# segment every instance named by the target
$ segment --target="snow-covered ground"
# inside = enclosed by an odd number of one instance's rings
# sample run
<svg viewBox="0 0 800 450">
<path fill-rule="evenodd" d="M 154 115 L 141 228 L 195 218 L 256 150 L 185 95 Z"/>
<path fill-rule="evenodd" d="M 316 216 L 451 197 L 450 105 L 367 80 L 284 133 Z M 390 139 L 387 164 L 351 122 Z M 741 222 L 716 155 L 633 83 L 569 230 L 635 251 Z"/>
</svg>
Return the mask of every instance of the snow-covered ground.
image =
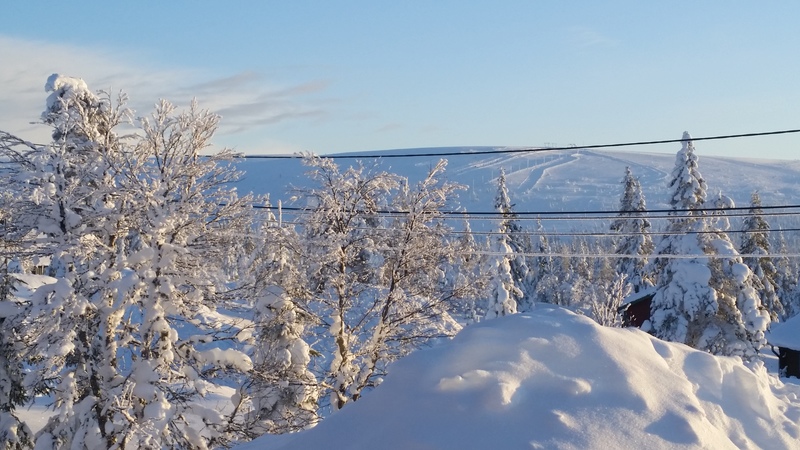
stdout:
<svg viewBox="0 0 800 450">
<path fill-rule="evenodd" d="M 800 441 L 800 385 L 782 382 L 759 362 L 749 367 L 734 358 L 716 357 L 679 344 L 663 342 L 639 330 L 601 327 L 588 318 L 551 305 L 538 304 L 534 312 L 501 318 L 470 326 L 449 342 L 417 352 L 395 364 L 383 384 L 357 402 L 328 417 L 318 427 L 295 435 L 267 436 L 239 446 L 238 450 L 271 449 L 526 449 L 797 449 Z"/>
</svg>

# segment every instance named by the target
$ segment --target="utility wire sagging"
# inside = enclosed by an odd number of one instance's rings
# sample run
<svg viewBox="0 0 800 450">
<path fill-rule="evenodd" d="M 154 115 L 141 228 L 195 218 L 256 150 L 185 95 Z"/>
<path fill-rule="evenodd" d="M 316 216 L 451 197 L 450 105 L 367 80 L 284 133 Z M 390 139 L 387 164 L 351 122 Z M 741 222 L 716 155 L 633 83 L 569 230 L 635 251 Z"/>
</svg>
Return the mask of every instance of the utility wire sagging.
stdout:
<svg viewBox="0 0 800 450">
<path fill-rule="evenodd" d="M 396 158 L 463 156 L 526 153 L 588 149 L 618 148 L 636 146 L 656 145 L 660 144 L 681 143 L 688 139 L 666 139 L 664 140 L 654 140 L 580 146 L 550 147 L 509 148 L 480 151 L 441 152 L 389 154 L 351 154 L 321 155 L 321 157 L 333 159 L 356 159 L 377 158 L 381 159 Z M 800 133 L 800 128 L 774 131 L 736 134 L 691 138 L 690 141 L 705 141 L 767 136 Z M 307 156 L 302 154 L 292 155 L 241 155 L 241 157 L 249 159 L 301 159 Z"/>
</svg>

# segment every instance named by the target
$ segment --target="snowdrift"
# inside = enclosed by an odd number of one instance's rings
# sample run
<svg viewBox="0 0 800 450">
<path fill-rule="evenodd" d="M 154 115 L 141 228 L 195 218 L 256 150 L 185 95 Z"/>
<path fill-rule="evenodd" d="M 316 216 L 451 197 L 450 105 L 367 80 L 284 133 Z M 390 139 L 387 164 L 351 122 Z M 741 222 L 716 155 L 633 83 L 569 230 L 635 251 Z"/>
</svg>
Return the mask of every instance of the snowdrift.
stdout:
<svg viewBox="0 0 800 450">
<path fill-rule="evenodd" d="M 467 327 L 451 341 L 434 348 L 419 351 L 394 365 L 384 383 L 359 401 L 330 416 L 314 429 L 288 436 L 266 436 L 237 448 L 243 450 L 267 448 L 294 449 L 549 449 L 664 449 L 687 448 L 742 449 L 752 448 L 797 449 L 800 436 L 800 385 L 784 384 L 757 362 L 751 369 L 735 358 L 720 358 L 677 344 L 662 342 L 639 330 L 604 328 L 589 319 L 560 308 L 539 304 L 534 312 L 510 316 Z"/>
</svg>

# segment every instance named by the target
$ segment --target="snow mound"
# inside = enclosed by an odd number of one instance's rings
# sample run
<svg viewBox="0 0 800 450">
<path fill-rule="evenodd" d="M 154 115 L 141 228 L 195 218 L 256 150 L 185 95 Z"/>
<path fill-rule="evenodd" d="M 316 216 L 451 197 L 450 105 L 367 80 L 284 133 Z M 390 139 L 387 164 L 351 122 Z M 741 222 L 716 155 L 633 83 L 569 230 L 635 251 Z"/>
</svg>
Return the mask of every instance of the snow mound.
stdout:
<svg viewBox="0 0 800 450">
<path fill-rule="evenodd" d="M 560 308 L 539 304 L 534 312 L 509 316 L 467 327 L 455 339 L 435 348 L 419 351 L 394 365 L 384 383 L 356 403 L 329 417 L 314 429 L 288 436 L 266 436 L 237 448 L 241 450 L 263 448 L 300 449 L 476 449 L 497 448 L 572 449 L 645 448 L 651 449 L 700 448 L 728 449 L 755 448 L 797 448 L 800 437 L 800 386 L 787 384 L 768 374 L 760 362 L 750 369 L 735 358 L 721 358 L 677 344 L 660 341 L 636 329 L 603 328 L 587 318 Z"/>
</svg>

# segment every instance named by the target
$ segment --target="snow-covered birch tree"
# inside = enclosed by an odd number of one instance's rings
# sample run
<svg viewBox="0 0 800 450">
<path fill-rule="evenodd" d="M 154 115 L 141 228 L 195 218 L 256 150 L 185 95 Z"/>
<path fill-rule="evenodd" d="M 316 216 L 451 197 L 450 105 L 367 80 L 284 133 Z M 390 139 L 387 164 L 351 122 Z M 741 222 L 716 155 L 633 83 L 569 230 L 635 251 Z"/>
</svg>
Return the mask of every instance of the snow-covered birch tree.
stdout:
<svg viewBox="0 0 800 450">
<path fill-rule="evenodd" d="M 123 350 L 131 359 L 130 373 L 116 390 L 114 433 L 118 442 L 137 447 L 156 445 L 171 448 L 201 448 L 226 442 L 220 432 L 225 423 L 221 414 L 196 403 L 205 393 L 208 379 L 225 372 L 244 373 L 253 368 L 250 358 L 234 348 L 222 348 L 214 344 L 221 339 L 230 339 L 237 330 L 227 328 L 214 313 L 226 280 L 220 266 L 233 242 L 250 230 L 252 196 L 239 197 L 231 184 L 241 175 L 228 165 L 232 157 L 229 149 L 204 157 L 218 124 L 219 117 L 192 104 L 188 110 L 179 112 L 169 102 L 161 101 L 150 118 L 140 118 L 141 138 L 126 156 L 125 165 L 129 167 L 121 187 L 138 209 L 130 236 L 130 254 L 125 261 L 129 270 L 124 309 L 118 310 L 117 319 L 140 321 L 141 325 L 126 331 Z"/>
<path fill-rule="evenodd" d="M 82 80 L 53 74 L 44 87 L 50 93 L 42 120 L 53 128 L 53 142 L 47 146 L 34 146 L 18 162 L 20 169 L 16 185 L 23 200 L 28 206 L 19 221 L 40 236 L 40 246 L 51 258 L 50 273 L 57 281 L 37 290 L 20 315 L 5 319 L 23 333 L 28 361 L 36 361 L 26 376 L 26 388 L 35 391 L 53 391 L 58 412 L 35 437 L 40 448 L 70 446 L 74 448 L 88 448 L 111 445 L 113 438 L 106 433 L 106 424 L 112 419 L 105 407 L 115 401 L 109 385 L 115 377 L 112 331 L 107 328 L 107 311 L 104 307 L 113 297 L 113 284 L 120 274 L 116 256 L 126 226 L 123 213 L 116 198 L 118 169 L 113 163 L 121 153 L 121 141 L 113 130 L 125 117 L 124 97 L 113 103 L 108 95 L 92 93 Z"/>
<path fill-rule="evenodd" d="M 169 103 L 161 102 L 152 118 L 138 122 L 139 133 L 120 139 L 114 128 L 130 117 L 121 96 L 115 104 L 106 94 L 93 94 L 81 79 L 52 75 L 45 86 L 50 95 L 42 120 L 53 127 L 53 143 L 40 147 L 17 139 L 14 149 L 7 150 L 12 138 L 4 137 L 4 154 L 17 168 L 10 180 L 23 207 L 16 222 L 36 236 L 38 249 L 51 257 L 50 272 L 54 282 L 45 283 L 14 310 L 5 307 L 2 328 L 11 327 L 25 352 L 19 356 L 28 365 L 23 383 L 27 392 L 53 394 L 55 413 L 36 436 L 36 448 L 201 448 L 226 442 L 218 431 L 225 423 L 220 414 L 193 404 L 205 391 L 208 379 L 225 370 L 247 371 L 251 360 L 235 349 L 220 349 L 219 339 L 225 332 L 213 315 L 214 303 L 224 284 L 218 268 L 233 234 L 240 234 L 249 227 L 251 198 L 240 198 L 226 185 L 238 175 L 220 163 L 230 159 L 230 152 L 201 158 L 216 128 L 218 117 L 195 108 L 179 115 Z"/>
<path fill-rule="evenodd" d="M 309 176 L 315 187 L 298 192 L 306 203 L 309 213 L 303 216 L 304 245 L 311 291 L 305 307 L 320 319 L 320 350 L 331 355 L 326 368 L 321 374 L 333 408 L 337 409 L 359 398 L 364 390 L 377 384 L 391 362 L 434 338 L 453 334 L 459 327 L 449 314 L 451 303 L 467 293 L 471 286 L 452 284 L 441 267 L 442 261 L 452 260 L 455 244 L 444 238 L 450 230 L 440 219 L 439 211 L 451 200 L 459 186 L 440 179 L 446 163 L 438 163 L 421 182 L 413 185 L 406 179 L 384 172 L 373 173 L 361 165 L 342 171 L 333 161 L 322 158 L 309 158 L 305 161 L 311 168 Z M 385 208 L 392 212 L 389 218 L 381 211 Z"/>
</svg>

